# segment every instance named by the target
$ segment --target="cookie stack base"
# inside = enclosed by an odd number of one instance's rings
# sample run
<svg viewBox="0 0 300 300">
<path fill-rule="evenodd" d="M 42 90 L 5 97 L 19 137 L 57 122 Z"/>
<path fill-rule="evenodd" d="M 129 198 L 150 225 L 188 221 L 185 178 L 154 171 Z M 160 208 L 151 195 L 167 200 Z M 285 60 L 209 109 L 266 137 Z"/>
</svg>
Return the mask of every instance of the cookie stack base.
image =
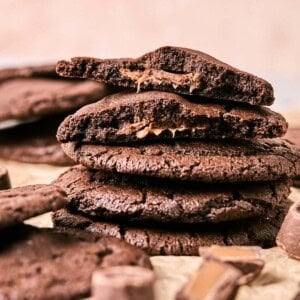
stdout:
<svg viewBox="0 0 300 300">
<path fill-rule="evenodd" d="M 199 246 L 209 246 L 213 244 L 222 245 L 258 245 L 267 248 L 274 246 L 276 237 L 286 212 L 284 209 L 276 214 L 269 218 L 251 219 L 240 221 L 223 223 L 218 225 L 209 224 L 203 225 L 204 224 L 190 226 L 186 225 L 172 225 L 166 228 L 163 224 L 158 227 L 145 227 L 141 228 L 127 225 L 98 221 L 86 216 L 73 213 L 65 209 L 55 212 L 52 216 L 55 228 L 60 231 L 77 234 L 84 233 L 88 233 L 96 239 L 105 236 L 113 236 L 122 239 L 131 244 L 146 251 L 149 255 L 198 255 L 198 250 Z"/>
</svg>

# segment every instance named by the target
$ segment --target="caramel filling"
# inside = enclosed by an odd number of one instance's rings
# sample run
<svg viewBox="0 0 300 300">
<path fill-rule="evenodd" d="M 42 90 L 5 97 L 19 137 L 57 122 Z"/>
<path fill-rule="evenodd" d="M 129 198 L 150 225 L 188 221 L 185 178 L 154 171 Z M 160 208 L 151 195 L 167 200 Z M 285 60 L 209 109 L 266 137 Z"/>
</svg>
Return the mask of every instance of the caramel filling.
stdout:
<svg viewBox="0 0 300 300">
<path fill-rule="evenodd" d="M 201 86 L 201 78 L 200 74 L 196 73 L 192 73 L 182 74 L 171 73 L 161 70 L 150 69 L 144 70 L 139 70 L 131 71 L 127 69 L 121 69 L 120 72 L 122 76 L 129 78 L 133 81 L 137 81 L 137 92 L 139 92 L 142 84 L 171 84 L 175 90 L 179 86 L 189 86 L 189 92 L 192 93 L 195 89 L 199 89 Z"/>
<path fill-rule="evenodd" d="M 202 130 L 206 129 L 209 125 L 208 124 L 204 124 L 200 126 L 189 127 L 183 124 L 179 126 L 174 128 L 164 127 L 165 126 L 160 127 L 156 127 L 154 123 L 150 123 L 147 127 L 146 122 L 142 121 L 125 126 L 117 132 L 117 135 L 130 134 L 134 133 L 135 132 L 138 139 L 142 139 L 146 137 L 147 135 L 152 134 L 159 136 L 162 132 L 167 130 L 171 132 L 173 137 L 175 137 L 176 132 L 181 132 L 187 130 L 191 130 L 193 133 L 197 130 Z"/>
<path fill-rule="evenodd" d="M 193 299 L 205 299 L 214 288 L 220 281 L 224 275 L 226 273 L 227 269 L 226 265 L 213 261 L 209 261 L 204 263 L 198 271 L 189 282 L 186 286 L 184 290 L 184 294 L 189 296 Z"/>
</svg>

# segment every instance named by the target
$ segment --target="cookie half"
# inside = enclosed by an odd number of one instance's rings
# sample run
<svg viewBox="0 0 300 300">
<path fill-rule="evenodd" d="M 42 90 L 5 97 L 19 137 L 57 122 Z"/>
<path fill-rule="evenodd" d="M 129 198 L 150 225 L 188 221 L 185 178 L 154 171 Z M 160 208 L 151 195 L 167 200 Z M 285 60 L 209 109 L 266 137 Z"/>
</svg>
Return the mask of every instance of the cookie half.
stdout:
<svg viewBox="0 0 300 300">
<path fill-rule="evenodd" d="M 94 271 L 100 268 L 122 265 L 135 265 L 147 268 L 151 268 L 151 264 L 148 256 L 142 251 L 126 243 L 115 238 L 104 238 L 100 239 L 96 242 L 86 242 L 80 241 L 70 236 L 56 233 L 49 229 L 39 229 L 29 226 L 23 225 L 6 229 L 1 231 L 0 258 L 0 265 L 1 273 L 6 275 L 0 277 L 0 299 L 7 299 L 81 299 L 89 296 L 91 289 L 91 278 Z"/>
<path fill-rule="evenodd" d="M 50 66 L 43 66 L 12 69 L 4 69 L 0 70 L 0 122 L 12 119 L 25 119 L 47 115 L 61 113 L 70 111 L 89 103 L 94 102 L 102 98 L 108 94 L 108 88 L 103 84 L 97 83 L 90 81 L 81 81 L 67 80 L 59 77 L 55 71 L 55 65 Z"/>
<path fill-rule="evenodd" d="M 62 145 L 64 152 L 75 161 L 89 168 L 110 171 L 155 177 L 207 182 L 234 182 L 257 181 L 271 181 L 300 175 L 300 151 L 298 147 L 284 140 L 278 139 L 264 139 L 253 141 L 208 141 L 186 142 L 182 141 L 178 142 L 143 145 L 121 146 L 92 145 L 88 144 L 77 145 L 74 141 Z"/>
<path fill-rule="evenodd" d="M 252 219 L 241 221 L 230 222 L 214 225 L 206 225 L 202 224 L 197 226 L 175 226 L 169 227 L 162 225 L 155 227 L 130 227 L 125 225 L 94 220 L 86 216 L 75 214 L 63 209 L 58 211 L 53 214 L 54 227 L 63 232 L 77 233 L 81 232 L 90 233 L 93 237 L 112 236 L 122 239 L 135 246 L 144 250 L 149 254 L 154 255 L 199 255 L 198 250 L 200 246 L 220 245 L 258 245 L 267 248 L 274 246 L 276 237 L 287 209 L 280 212 L 270 213 L 268 218 Z"/>
<path fill-rule="evenodd" d="M 0 190 L 3 190 L 11 188 L 10 178 L 8 172 L 6 168 L 2 166 L 0 166 Z"/>
<path fill-rule="evenodd" d="M 55 137 L 57 129 L 59 125 L 65 117 L 65 115 L 58 115 L 45 118 L 35 122 L 24 124 L 11 128 L 3 130 L 0 130 L 0 157 L 6 159 L 29 163 L 43 163 L 55 165 L 71 165 L 75 162 L 65 154 Z"/>
<path fill-rule="evenodd" d="M 287 131 L 287 123 L 283 117 L 267 108 L 255 106 L 230 104 L 205 103 L 197 104 L 189 101 L 178 95 L 164 92 L 153 91 L 141 93 L 123 93 L 111 95 L 98 102 L 84 107 L 72 115 L 67 117 L 59 128 L 57 137 L 60 142 L 68 142 L 72 141 L 96 144 L 111 143 L 121 143 L 142 141 L 163 140 L 183 138 L 204 139 L 220 139 L 227 138 L 236 139 L 259 138 L 270 138 L 282 136 Z"/>
<path fill-rule="evenodd" d="M 227 184 L 213 185 L 148 178 L 98 171 L 88 170 L 82 166 L 75 166 L 63 173 L 54 183 L 65 191 L 68 197 L 68 206 L 71 211 L 77 211 L 103 220 L 114 221 L 153 223 L 172 223 L 189 224 L 209 222 L 216 223 L 226 221 L 267 215 L 272 208 L 282 206 L 290 192 L 290 182 L 286 180 L 274 182 Z"/>
<path fill-rule="evenodd" d="M 260 78 L 232 67 L 202 52 L 190 49 L 166 46 L 144 55 L 136 59 L 100 59 L 85 57 L 76 57 L 71 59 L 71 61 L 59 61 L 57 64 L 57 71 L 60 76 L 92 79 L 101 82 L 109 83 L 113 85 L 137 89 L 137 91 L 148 90 L 159 90 L 182 94 L 194 95 L 223 100 L 229 100 L 259 105 L 268 105 L 272 104 L 274 100 L 273 89 L 270 83 Z M 201 101 L 200 97 L 197 101 Z"/>
<path fill-rule="evenodd" d="M 40 184 L 8 189 L 6 190 L 0 191 L 0 228 L 11 226 L 22 222 L 27 219 L 50 211 L 57 210 L 63 207 L 67 204 L 67 199 L 63 190 L 56 186 L 50 185 L 44 185 Z"/>
</svg>

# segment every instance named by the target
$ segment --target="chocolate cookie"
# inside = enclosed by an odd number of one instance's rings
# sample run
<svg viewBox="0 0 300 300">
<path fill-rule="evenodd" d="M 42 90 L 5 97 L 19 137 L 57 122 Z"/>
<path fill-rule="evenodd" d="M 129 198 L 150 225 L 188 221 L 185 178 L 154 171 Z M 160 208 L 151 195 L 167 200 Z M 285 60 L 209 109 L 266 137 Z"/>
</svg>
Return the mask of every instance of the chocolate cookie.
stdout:
<svg viewBox="0 0 300 300">
<path fill-rule="evenodd" d="M 123 93 L 111 95 L 96 103 L 84 107 L 66 119 L 59 128 L 57 137 L 60 142 L 68 142 L 73 141 L 97 144 L 108 143 L 118 143 L 142 141 L 175 139 L 179 138 L 216 139 L 231 138 L 235 139 L 258 138 L 269 138 L 282 136 L 287 131 L 287 123 L 283 117 L 267 108 L 245 105 L 240 107 L 235 104 L 228 105 L 213 103 L 205 103 L 197 104 L 190 102 L 178 95 L 169 93 L 153 91 L 141 93 Z"/>
<path fill-rule="evenodd" d="M 3 190 L 11 188 L 10 178 L 9 177 L 7 169 L 2 166 L 0 166 L 0 190 Z"/>
<path fill-rule="evenodd" d="M 78 108 L 88 103 L 94 102 L 105 96 L 108 92 L 105 85 L 89 81 L 76 81 L 63 79 L 56 75 L 55 70 L 55 65 L 51 66 L 44 66 L 14 69 L 6 69 L 0 70 L 0 121 L 12 119 L 24 119 L 65 112 Z"/>
<path fill-rule="evenodd" d="M 84 144 L 78 145 L 74 142 L 70 142 L 62 145 L 65 153 L 78 163 L 92 169 L 96 169 L 141 175 L 146 175 L 156 177 L 208 182 L 230 182 L 253 181 L 272 181 L 284 177 L 300 176 L 300 149 L 286 141 L 279 139 L 263 139 L 255 141 L 208 141 L 186 142 L 182 141 L 148 145 L 116 146 L 94 145 Z"/>
<path fill-rule="evenodd" d="M 70 62 L 66 61 L 59 61 L 57 64 L 57 72 L 62 76 L 68 77 L 87 78 L 102 82 L 109 83 L 113 85 L 137 89 L 138 93 L 141 90 L 159 90 L 184 94 L 195 95 L 210 98 L 243 102 L 260 105 L 268 105 L 272 104 L 274 100 L 272 85 L 266 81 L 255 76 L 232 67 L 202 52 L 189 49 L 166 46 L 144 55 L 136 59 L 100 59 L 84 57 L 78 57 L 72 58 Z M 197 101 L 203 101 L 198 96 Z"/>
<path fill-rule="evenodd" d="M 290 193 L 288 180 L 250 184 L 252 183 L 202 185 L 198 183 L 180 182 L 118 174 L 108 173 L 100 171 L 90 171 L 81 166 L 75 166 L 63 173 L 54 183 L 67 192 L 69 202 L 68 206 L 71 211 L 78 211 L 91 216 L 96 216 L 103 220 L 111 220 L 129 222 L 136 221 L 146 223 L 152 222 L 165 223 L 189 223 L 218 222 L 266 215 L 276 206 L 281 206 Z"/>
<path fill-rule="evenodd" d="M 300 128 L 289 128 L 285 136 L 283 137 L 285 138 L 297 145 L 299 148 L 300 150 Z M 293 180 L 293 185 L 300 188 L 300 176 L 295 176 Z"/>
<path fill-rule="evenodd" d="M 23 225 L 7 229 L 1 231 L 0 256 L 0 267 L 2 276 L 0 276 L 0 299 L 81 299 L 90 295 L 92 273 L 99 268 L 121 265 L 137 265 L 147 268 L 151 268 L 150 260 L 144 252 L 131 246 L 126 243 L 114 238 L 104 238 L 100 239 L 96 242 L 87 242 L 79 241 L 73 237 L 55 233 L 49 229 L 39 229 L 29 226 Z"/>
<path fill-rule="evenodd" d="M 46 163 L 56 165 L 71 165 L 75 163 L 64 153 L 56 139 L 55 136 L 57 128 L 66 115 L 62 116 L 53 116 L 42 119 L 38 121 L 3 130 L 0 130 L 0 157 L 6 159 L 30 163 Z"/>
<path fill-rule="evenodd" d="M 29 218 L 51 211 L 59 209 L 65 206 L 67 202 L 67 199 L 64 192 L 58 187 L 51 185 L 31 185 L 22 187 L 21 187 L 0 191 L 0 228 L 11 226 L 20 223 Z"/>
<path fill-rule="evenodd" d="M 270 211 L 269 216 L 266 218 L 248 220 L 206 225 L 204 224 L 188 226 L 177 226 L 173 225 L 169 227 L 162 224 L 156 227 L 129 227 L 123 224 L 117 224 L 100 221 L 96 221 L 83 215 L 75 214 L 63 209 L 58 211 L 53 214 L 53 219 L 54 225 L 58 230 L 73 233 L 87 232 L 93 235 L 95 238 L 105 236 L 114 236 L 118 238 L 123 239 L 129 243 L 142 249 L 152 255 L 198 255 L 198 250 L 200 246 L 221 245 L 257 245 L 268 248 L 275 245 L 275 239 L 283 219 L 286 210 L 279 212 Z"/>
</svg>

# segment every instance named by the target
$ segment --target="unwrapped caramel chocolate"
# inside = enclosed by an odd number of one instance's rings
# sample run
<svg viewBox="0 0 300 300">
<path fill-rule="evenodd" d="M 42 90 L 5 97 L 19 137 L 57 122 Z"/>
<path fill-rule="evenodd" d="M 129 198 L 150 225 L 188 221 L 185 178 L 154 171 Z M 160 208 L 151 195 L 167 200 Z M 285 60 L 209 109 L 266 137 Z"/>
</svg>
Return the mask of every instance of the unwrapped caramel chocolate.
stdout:
<svg viewBox="0 0 300 300">
<path fill-rule="evenodd" d="M 234 294 L 238 286 L 238 281 L 243 274 L 237 269 L 227 264 L 222 263 L 217 261 L 210 260 L 208 261 L 204 261 L 199 270 L 192 276 L 188 282 L 183 288 L 177 295 L 176 300 L 223 300 L 230 299 Z"/>
<path fill-rule="evenodd" d="M 279 232 L 277 236 L 276 241 L 277 245 L 287 252 L 288 255 L 292 258 L 300 260 L 300 200 L 290 207 L 290 208 L 283 222 Z"/>
<path fill-rule="evenodd" d="M 259 247 L 235 246 L 220 246 L 214 245 L 210 247 L 199 247 L 199 255 L 203 257 L 204 260 L 213 260 L 218 261 L 229 264 L 233 266 L 241 271 L 243 275 L 239 280 L 240 285 L 249 283 L 251 281 L 260 274 L 264 266 L 264 260 L 262 259 L 261 248 Z"/>
<path fill-rule="evenodd" d="M 93 273 L 92 280 L 92 299 L 95 300 L 132 300 L 154 300 L 154 279 L 155 279 L 153 271 L 141 267 L 133 266 L 117 266 L 98 270 Z"/>
</svg>

